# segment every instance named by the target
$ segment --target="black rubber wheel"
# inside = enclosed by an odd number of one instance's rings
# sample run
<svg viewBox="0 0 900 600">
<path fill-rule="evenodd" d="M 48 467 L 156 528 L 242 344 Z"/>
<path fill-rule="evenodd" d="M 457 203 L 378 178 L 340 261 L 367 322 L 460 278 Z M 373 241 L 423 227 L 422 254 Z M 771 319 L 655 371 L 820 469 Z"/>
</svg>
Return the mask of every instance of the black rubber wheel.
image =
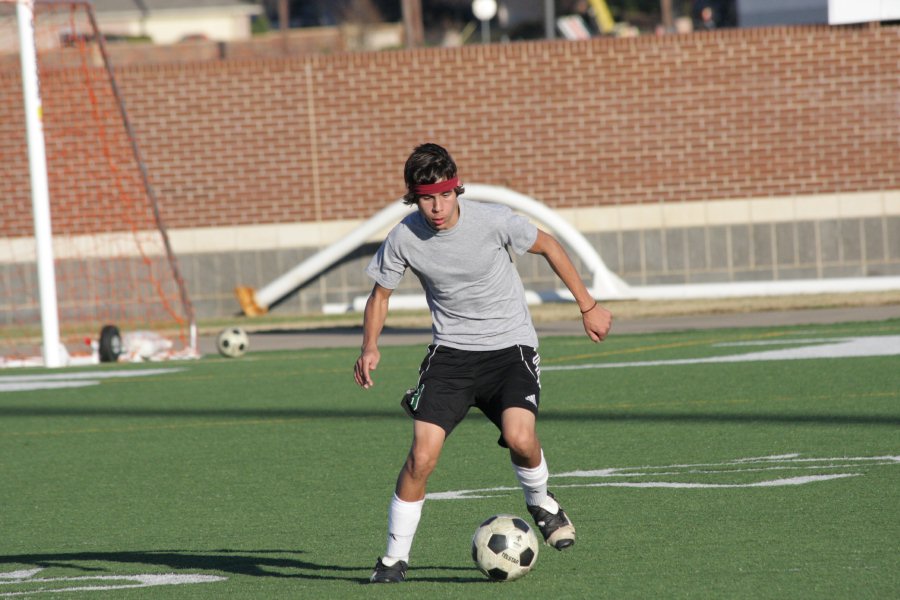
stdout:
<svg viewBox="0 0 900 600">
<path fill-rule="evenodd" d="M 101 362 L 116 362 L 122 353 L 122 342 L 119 330 L 115 325 L 106 325 L 101 330 L 99 342 L 99 357 Z"/>
</svg>

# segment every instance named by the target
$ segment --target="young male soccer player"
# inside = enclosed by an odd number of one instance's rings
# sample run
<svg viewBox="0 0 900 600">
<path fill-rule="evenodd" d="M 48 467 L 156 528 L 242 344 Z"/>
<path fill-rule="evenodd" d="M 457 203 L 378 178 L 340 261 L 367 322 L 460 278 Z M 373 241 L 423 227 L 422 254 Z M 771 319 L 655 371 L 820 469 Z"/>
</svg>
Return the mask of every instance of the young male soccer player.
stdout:
<svg viewBox="0 0 900 600">
<path fill-rule="evenodd" d="M 585 332 L 595 343 L 604 340 L 611 326 L 611 314 L 593 300 L 561 244 L 507 207 L 457 198 L 464 192 L 457 175 L 457 166 L 447 151 L 434 143 L 417 146 L 406 162 L 404 174 L 407 191 L 403 202 L 419 207 L 392 229 L 365 271 L 376 281 L 365 308 L 363 342 L 354 372 L 356 383 L 367 390 L 374 384 L 371 374 L 381 360 L 377 342 L 386 320 L 390 295 L 409 268 L 422 283 L 432 316 L 433 341 L 420 367 L 418 385 L 403 398 L 404 407 L 413 419 L 413 443 L 398 478 L 389 511 L 387 551 L 377 562 L 370 581 L 378 584 L 405 580 L 411 546 L 420 519 L 428 477 L 433 472 L 447 436 L 474 405 L 500 429 L 500 446 L 508 447 L 514 472 L 523 489 L 527 507 L 547 543 L 560 551 L 574 544 L 575 528 L 553 495 L 547 491 L 548 469 L 535 428 L 540 396 L 538 341 L 524 295 L 524 288 L 508 252 L 541 254 L 574 296 L 581 311 Z"/>
</svg>

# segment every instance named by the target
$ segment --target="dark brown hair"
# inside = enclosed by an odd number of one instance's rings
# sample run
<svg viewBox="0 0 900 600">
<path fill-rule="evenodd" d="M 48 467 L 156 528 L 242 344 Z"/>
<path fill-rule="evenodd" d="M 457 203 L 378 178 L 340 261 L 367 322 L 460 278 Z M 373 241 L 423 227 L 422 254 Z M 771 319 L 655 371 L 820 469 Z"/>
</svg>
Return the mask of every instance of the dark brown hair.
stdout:
<svg viewBox="0 0 900 600">
<path fill-rule="evenodd" d="M 407 192 L 403 197 L 403 202 L 409 205 L 417 203 L 420 195 L 413 192 L 414 186 L 434 183 L 441 179 L 448 180 L 457 175 L 457 165 L 447 150 L 435 143 L 426 143 L 417 146 L 407 160 L 404 169 L 404 176 Z M 457 195 L 462 195 L 465 191 L 464 186 L 460 185 L 454 189 Z"/>
</svg>

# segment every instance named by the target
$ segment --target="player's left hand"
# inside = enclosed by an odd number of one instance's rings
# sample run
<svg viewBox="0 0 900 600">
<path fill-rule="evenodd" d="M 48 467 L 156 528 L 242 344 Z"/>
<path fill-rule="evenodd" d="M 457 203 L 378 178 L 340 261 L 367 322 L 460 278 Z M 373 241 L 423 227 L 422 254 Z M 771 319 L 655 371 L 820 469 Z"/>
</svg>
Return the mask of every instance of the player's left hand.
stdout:
<svg viewBox="0 0 900 600">
<path fill-rule="evenodd" d="M 612 324 L 612 313 L 598 304 L 594 304 L 596 305 L 582 315 L 584 328 L 588 336 L 595 342 L 602 342 L 607 336 Z"/>
</svg>

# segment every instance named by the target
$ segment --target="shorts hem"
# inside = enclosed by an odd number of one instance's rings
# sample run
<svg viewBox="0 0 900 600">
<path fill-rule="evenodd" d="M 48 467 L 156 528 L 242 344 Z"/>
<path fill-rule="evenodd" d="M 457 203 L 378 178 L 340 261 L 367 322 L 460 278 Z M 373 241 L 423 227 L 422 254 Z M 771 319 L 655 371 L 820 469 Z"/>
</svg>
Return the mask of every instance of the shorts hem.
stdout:
<svg viewBox="0 0 900 600">
<path fill-rule="evenodd" d="M 501 413 L 507 409 L 512 408 L 522 408 L 528 410 L 533 413 L 536 417 L 539 413 L 539 408 L 537 405 L 527 402 L 522 402 L 520 403 L 514 403 L 506 404 L 501 411 Z"/>
<path fill-rule="evenodd" d="M 412 421 L 418 421 L 435 425 L 441 428 L 445 433 L 445 437 L 449 437 L 453 430 L 452 428 L 448 430 L 446 426 L 441 423 L 431 419 L 422 417 L 418 415 L 412 415 Z"/>
</svg>

